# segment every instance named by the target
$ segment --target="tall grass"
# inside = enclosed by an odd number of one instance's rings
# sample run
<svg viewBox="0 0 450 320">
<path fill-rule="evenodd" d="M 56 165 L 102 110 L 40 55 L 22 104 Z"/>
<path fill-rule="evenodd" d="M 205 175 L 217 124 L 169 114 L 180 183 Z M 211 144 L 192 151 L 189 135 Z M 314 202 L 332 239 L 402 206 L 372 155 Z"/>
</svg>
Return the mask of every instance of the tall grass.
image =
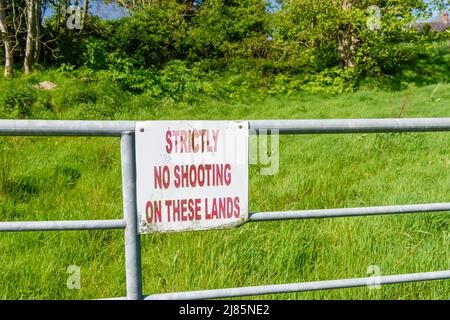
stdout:
<svg viewBox="0 0 450 320">
<path fill-rule="evenodd" d="M 189 290 L 321 280 L 366 276 L 369 265 L 377 265 L 383 275 L 450 269 L 450 215 L 442 213 L 258 223 L 231 230 L 141 236 L 144 294 Z M 260 176 L 258 166 L 250 166 L 250 211 L 332 208 L 436 202 L 448 202 L 450 191 L 450 136 L 446 133 L 413 133 L 409 134 L 363 134 L 282 136 L 280 140 L 280 171 L 274 176 Z M 70 102 L 70 88 L 77 80 L 54 77 L 60 87 L 51 93 L 40 93 L 36 99 L 49 102 L 33 107 L 31 117 L 69 119 L 79 118 L 152 120 L 157 119 L 276 119 L 329 118 L 438 117 L 450 116 L 450 85 L 429 86 L 402 92 L 365 91 L 342 95 L 297 93 L 290 96 L 265 96 L 254 92 L 231 102 L 210 98 L 194 103 L 180 103 L 168 100 L 159 102 L 146 95 L 117 97 L 113 87 L 103 89 L 101 83 L 90 84 L 94 98 L 88 95 Z M 119 140 L 111 138 L 2 137 L 0 141 L 0 213 L 2 221 L 93 219 L 114 219 L 122 216 Z M 72 232 L 0 233 L 0 299 L 89 299 L 125 295 L 124 241 L 122 231 L 70 231 Z M 450 281 L 437 281 L 384 286 L 380 289 L 360 288 L 263 296 L 278 299 L 449 299 Z M 81 290 L 69 290 L 66 285 L 69 265 L 81 266 Z M 116 108 L 106 115 L 93 110 L 108 110 L 109 104 Z M 0 83 L 0 96 L 5 96 L 5 83 Z M 43 76 L 37 76 L 23 85 L 31 85 Z"/>
</svg>

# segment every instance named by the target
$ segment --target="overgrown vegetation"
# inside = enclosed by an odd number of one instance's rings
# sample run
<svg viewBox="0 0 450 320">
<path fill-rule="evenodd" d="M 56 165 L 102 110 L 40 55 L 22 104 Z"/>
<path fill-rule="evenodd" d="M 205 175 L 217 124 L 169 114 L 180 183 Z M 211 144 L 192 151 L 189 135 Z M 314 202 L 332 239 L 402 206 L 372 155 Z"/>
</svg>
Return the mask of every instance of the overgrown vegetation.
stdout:
<svg viewBox="0 0 450 320">
<path fill-rule="evenodd" d="M 182 88 L 191 91 L 202 91 L 202 83 L 214 81 L 228 82 L 230 78 L 244 76 L 253 86 L 274 92 L 299 90 L 336 92 L 355 91 L 366 79 L 399 80 L 393 86 L 404 87 L 402 82 L 426 84 L 448 81 L 448 44 L 450 29 L 439 32 L 430 27 L 418 27 L 417 20 L 430 18 L 432 13 L 445 7 L 447 1 L 435 0 L 382 1 L 322 0 L 313 2 L 308 0 L 280 1 L 279 8 L 275 9 L 274 1 L 258 0 L 231 1 L 217 0 L 188 1 L 184 0 L 145 1 L 138 2 L 118 1 L 128 9 L 126 16 L 115 20 L 102 20 L 90 12 L 87 1 L 68 1 L 28 0 L 11 3 L 1 0 L 3 45 L 0 57 L 11 69 L 15 61 L 16 74 L 22 68 L 21 64 L 24 59 L 25 74 L 33 69 L 58 68 L 65 70 L 91 70 L 109 77 L 127 92 L 157 95 L 161 92 L 171 97 Z M 175 73 L 180 73 L 187 86 L 172 88 L 168 83 Z M 25 18 L 28 12 L 41 13 L 40 19 L 29 21 Z M 10 77 L 13 71 L 5 67 L 5 76 Z M 49 14 L 48 8 L 53 8 L 53 14 Z"/>
<path fill-rule="evenodd" d="M 235 230 L 142 236 L 144 290 L 146 294 L 164 292 L 367 276 L 368 265 L 378 265 L 383 275 L 450 269 L 450 214 L 442 213 L 249 224 Z M 405 134 L 381 134 L 282 136 L 280 142 L 280 171 L 274 176 L 260 176 L 258 166 L 250 166 L 250 211 L 289 210 L 438 202 L 446 202 L 449 194 L 449 141 L 447 133 Z M 205 96 L 193 104 L 169 99 L 157 100 L 145 94 L 123 97 L 114 93 L 117 87 L 81 82 L 77 79 L 59 78 L 57 72 L 39 75 L 63 84 L 48 97 L 49 108 L 32 106 L 33 117 L 45 118 L 130 119 L 260 119 L 422 117 L 448 117 L 450 85 L 444 84 L 413 88 L 397 92 L 366 90 L 338 95 L 326 93 L 302 93 L 267 95 L 253 91 L 231 101 Z M 91 219 L 112 219 L 122 217 L 119 140 L 112 138 L 38 138 L 2 137 L 0 141 L 0 213 L 2 221 Z M 54 233 L 0 233 L 0 245 L 2 249 L 0 298 L 13 299 L 85 299 L 125 295 L 123 235 L 120 231 L 74 231 Z M 385 286 L 378 290 L 363 288 L 268 296 L 262 298 L 291 299 L 447 299 L 450 289 L 448 280 Z M 66 286 L 69 265 L 81 266 L 81 290 L 69 290 Z M 118 107 L 117 113 L 103 114 L 105 99 L 124 99 L 109 103 Z M 25 87 L 40 79 L 35 76 L 22 81 Z M 76 99 L 57 91 L 74 89 Z"/>
</svg>

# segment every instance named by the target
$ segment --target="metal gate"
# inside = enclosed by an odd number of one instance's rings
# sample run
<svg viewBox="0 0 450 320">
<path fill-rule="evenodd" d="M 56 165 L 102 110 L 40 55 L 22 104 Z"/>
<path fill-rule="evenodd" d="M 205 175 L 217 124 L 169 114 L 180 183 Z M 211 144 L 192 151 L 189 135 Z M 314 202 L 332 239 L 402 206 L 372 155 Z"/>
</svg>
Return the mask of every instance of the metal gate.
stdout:
<svg viewBox="0 0 450 320">
<path fill-rule="evenodd" d="M 367 286 L 374 282 L 374 277 L 346 279 L 246 287 L 159 294 L 144 296 L 142 292 L 141 252 L 140 239 L 137 228 L 135 148 L 135 121 L 82 121 L 28 120 L 0 120 L 0 136 L 101 136 L 120 137 L 121 144 L 123 210 L 123 219 L 107 220 L 5 222 L 0 222 L 0 232 L 44 231 L 124 229 L 125 237 L 125 257 L 127 297 L 114 299 L 209 299 L 321 290 Z M 276 130 L 281 134 L 367 133 L 408 132 L 441 132 L 450 131 L 450 118 L 431 118 L 429 119 L 357 119 L 323 120 L 283 120 L 249 121 L 250 133 L 257 134 L 263 130 Z M 313 210 L 274 212 L 258 212 L 249 214 L 249 222 L 283 220 L 345 217 L 432 212 L 450 212 L 450 203 L 432 203 L 409 205 Z M 450 279 L 450 270 L 376 277 L 376 285 Z"/>
</svg>

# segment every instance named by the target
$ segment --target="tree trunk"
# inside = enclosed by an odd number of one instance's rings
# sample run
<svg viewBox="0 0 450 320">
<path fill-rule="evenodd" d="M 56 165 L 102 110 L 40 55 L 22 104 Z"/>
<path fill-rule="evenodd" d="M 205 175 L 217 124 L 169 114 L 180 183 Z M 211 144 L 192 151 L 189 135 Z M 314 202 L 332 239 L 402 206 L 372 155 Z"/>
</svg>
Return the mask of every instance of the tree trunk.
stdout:
<svg viewBox="0 0 450 320">
<path fill-rule="evenodd" d="M 31 73 L 34 62 L 35 46 L 36 37 L 35 30 L 36 32 L 35 10 L 35 6 L 34 2 L 38 0 L 26 0 L 26 7 L 27 25 L 26 46 L 25 50 L 24 73 L 26 75 Z"/>
<path fill-rule="evenodd" d="M 6 7 L 5 0 L 0 0 L 0 37 L 3 43 L 5 52 L 5 62 L 4 77 L 11 77 L 13 73 L 13 46 L 11 40 L 11 36 L 8 29 L 6 18 Z"/>
<path fill-rule="evenodd" d="M 61 4 L 58 2 L 56 6 L 56 34 L 58 35 L 60 34 L 61 18 Z"/>
<path fill-rule="evenodd" d="M 78 32 L 81 34 L 83 32 L 85 24 L 88 14 L 89 0 L 84 0 L 83 7 L 83 9 L 81 19 L 80 31 Z"/>
<path fill-rule="evenodd" d="M 70 15 L 70 10 L 71 2 L 70 0 L 66 0 L 65 10 L 64 21 L 65 36 L 67 43 L 70 43 L 72 40 L 72 30 L 69 28 L 68 23 L 68 18 Z"/>
<path fill-rule="evenodd" d="M 338 50 L 340 66 L 343 68 L 354 68 L 355 64 L 356 57 L 357 47 L 359 41 L 357 37 L 355 29 L 352 23 L 345 23 L 341 25 L 338 36 Z M 351 10 L 353 6 L 353 0 L 343 0 L 341 10 L 346 11 Z"/>
<path fill-rule="evenodd" d="M 8 40 L 4 42 L 5 52 L 5 65 L 4 76 L 7 78 L 12 77 L 13 73 L 13 47 L 11 41 Z"/>
<path fill-rule="evenodd" d="M 41 53 L 41 40 L 40 42 L 41 36 L 41 1 L 39 0 L 35 0 L 34 3 L 35 24 L 35 41 L 34 48 L 35 46 L 34 53 L 34 62 L 39 62 Z"/>
</svg>

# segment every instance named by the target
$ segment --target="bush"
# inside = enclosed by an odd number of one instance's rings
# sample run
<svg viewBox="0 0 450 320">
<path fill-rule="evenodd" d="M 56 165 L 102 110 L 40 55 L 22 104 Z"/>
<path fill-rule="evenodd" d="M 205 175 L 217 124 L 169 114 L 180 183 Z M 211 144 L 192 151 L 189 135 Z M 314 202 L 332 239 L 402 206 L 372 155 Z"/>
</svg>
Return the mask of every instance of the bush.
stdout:
<svg viewBox="0 0 450 320">
<path fill-rule="evenodd" d="M 128 94 L 123 91 L 108 78 L 101 75 L 92 74 L 87 70 L 77 70 L 71 74 L 78 77 L 60 87 L 56 90 L 50 93 L 52 106 L 55 113 L 65 113 L 71 117 L 83 119 L 106 118 L 112 118 L 125 105 Z"/>
<path fill-rule="evenodd" d="M 122 57 L 130 58 L 135 62 L 137 66 L 148 67 L 161 67 L 170 60 L 184 56 L 183 43 L 186 35 L 187 25 L 185 17 L 187 10 L 187 6 L 183 4 L 179 4 L 174 0 L 166 0 L 147 6 L 143 6 L 141 10 L 135 11 L 131 17 L 123 19 L 108 40 L 111 49 L 121 54 Z"/>
<path fill-rule="evenodd" d="M 29 117 L 32 113 L 32 107 L 37 95 L 36 90 L 31 84 L 21 81 L 5 81 L 1 87 L 0 104 L 0 113 L 2 118 L 25 118 Z"/>
<path fill-rule="evenodd" d="M 320 92 L 335 93 L 339 93 L 350 92 L 355 91 L 358 85 L 359 76 L 355 69 L 344 69 L 337 67 L 334 68 L 330 68 L 316 74 L 308 76 L 306 78 L 305 84 L 301 86 L 301 89 L 310 92 L 315 93 Z"/>
<path fill-rule="evenodd" d="M 199 64 L 190 64 L 186 61 L 174 60 L 168 63 L 162 70 L 158 71 L 150 69 L 138 69 L 133 67 L 133 62 L 129 59 L 121 58 L 116 55 L 110 55 L 109 69 L 103 73 L 103 77 L 107 77 L 119 86 L 122 90 L 136 94 L 140 94 L 145 93 L 146 96 L 160 99 L 167 98 L 177 101 L 195 101 L 200 99 L 204 96 L 213 97 L 219 99 L 227 99 L 236 97 L 239 93 L 247 91 L 247 83 L 233 79 L 228 79 L 217 73 L 213 72 L 204 72 Z"/>
</svg>

